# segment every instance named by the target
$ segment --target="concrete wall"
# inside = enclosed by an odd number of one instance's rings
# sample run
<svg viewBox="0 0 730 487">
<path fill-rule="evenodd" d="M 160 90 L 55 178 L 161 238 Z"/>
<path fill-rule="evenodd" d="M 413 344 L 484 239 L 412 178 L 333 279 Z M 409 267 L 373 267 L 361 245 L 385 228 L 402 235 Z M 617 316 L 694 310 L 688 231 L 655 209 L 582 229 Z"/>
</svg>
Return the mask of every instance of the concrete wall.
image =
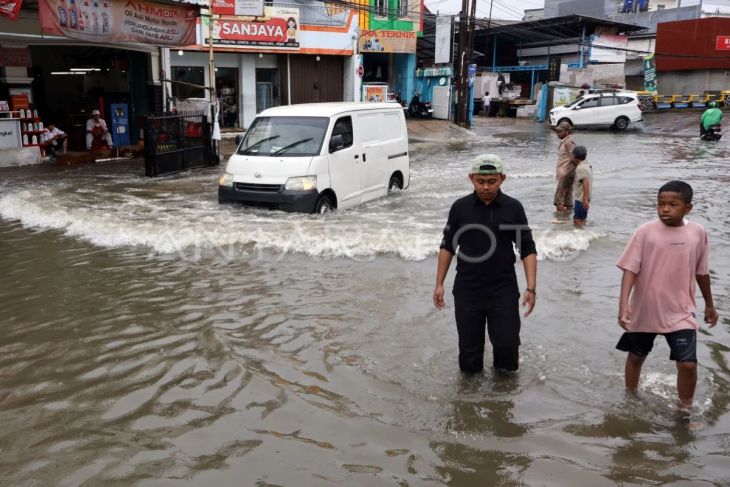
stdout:
<svg viewBox="0 0 730 487">
<path fill-rule="evenodd" d="M 616 85 L 625 86 L 626 82 L 623 62 L 615 64 L 603 64 L 589 65 L 582 69 L 572 68 L 568 68 L 566 64 L 561 64 L 560 83 L 569 86 L 580 86 L 585 83 L 594 87 L 611 86 Z"/>
<path fill-rule="evenodd" d="M 730 90 L 730 71 L 720 70 L 704 70 L 702 71 L 673 71 L 657 73 L 657 81 L 658 93 L 663 95 L 680 94 L 684 95 L 691 94 L 701 94 L 705 91 L 715 91 Z"/>
</svg>

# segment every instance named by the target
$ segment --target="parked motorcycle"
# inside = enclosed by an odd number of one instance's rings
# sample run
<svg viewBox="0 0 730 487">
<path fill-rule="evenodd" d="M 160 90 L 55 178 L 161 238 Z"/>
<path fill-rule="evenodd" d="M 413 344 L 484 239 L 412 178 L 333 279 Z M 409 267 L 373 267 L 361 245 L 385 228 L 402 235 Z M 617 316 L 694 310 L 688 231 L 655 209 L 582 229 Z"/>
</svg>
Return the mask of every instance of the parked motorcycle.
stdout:
<svg viewBox="0 0 730 487">
<path fill-rule="evenodd" d="M 427 118 L 433 118 L 433 113 L 434 111 L 431 102 L 421 102 L 419 93 L 414 93 L 408 107 L 408 117 Z"/>
<path fill-rule="evenodd" d="M 710 128 L 703 131 L 700 136 L 701 140 L 710 141 L 719 141 L 722 136 L 722 129 L 720 124 L 718 124 L 710 127 Z"/>
</svg>

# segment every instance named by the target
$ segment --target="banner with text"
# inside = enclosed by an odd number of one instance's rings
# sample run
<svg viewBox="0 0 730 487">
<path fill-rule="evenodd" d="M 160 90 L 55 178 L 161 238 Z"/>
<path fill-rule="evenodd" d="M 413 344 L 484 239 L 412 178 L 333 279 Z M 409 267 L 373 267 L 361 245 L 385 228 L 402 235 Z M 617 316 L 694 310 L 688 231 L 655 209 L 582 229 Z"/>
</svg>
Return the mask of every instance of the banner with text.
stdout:
<svg viewBox="0 0 730 487">
<path fill-rule="evenodd" d="M 653 53 L 650 55 L 645 57 L 643 61 L 644 63 L 644 77 L 645 91 L 652 93 L 656 93 L 657 89 L 657 78 L 656 71 L 655 54 Z"/>
<path fill-rule="evenodd" d="M 11 19 L 12 20 L 16 20 L 20 10 L 22 2 L 22 0 L 0 0 L 0 14 Z"/>
<path fill-rule="evenodd" d="M 417 32 L 413 31 L 373 30 L 363 30 L 360 36 L 358 44 L 360 53 L 378 52 L 399 53 L 415 53 L 417 45 Z"/>
<path fill-rule="evenodd" d="M 250 47 L 263 47 L 288 50 L 298 50 L 300 46 L 299 37 L 299 9 L 286 7 L 265 7 L 264 16 L 255 18 L 249 17 L 222 17 L 214 22 L 213 37 L 213 44 L 245 48 Z M 204 36 L 208 33 L 204 26 Z M 209 42 L 206 37 L 205 42 Z"/>
<path fill-rule="evenodd" d="M 212 0 L 212 8 L 213 14 L 231 16 L 246 16 L 259 17 L 265 15 L 264 0 Z"/>
<path fill-rule="evenodd" d="M 67 2 L 63 0 L 39 0 L 39 13 L 41 28 L 43 32 L 91 42 L 107 43 L 120 42 L 164 46 L 187 46 L 196 42 L 196 20 L 199 8 L 193 6 L 160 4 L 144 0 L 116 2 L 109 0 L 95 0 L 91 2 Z"/>
</svg>

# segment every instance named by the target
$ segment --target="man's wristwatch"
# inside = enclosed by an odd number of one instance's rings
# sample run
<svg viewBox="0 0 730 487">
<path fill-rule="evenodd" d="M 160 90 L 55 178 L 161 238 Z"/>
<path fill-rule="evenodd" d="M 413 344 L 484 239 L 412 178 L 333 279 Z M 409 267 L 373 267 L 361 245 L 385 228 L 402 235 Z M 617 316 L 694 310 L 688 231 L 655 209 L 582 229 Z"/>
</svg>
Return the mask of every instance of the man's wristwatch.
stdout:
<svg viewBox="0 0 730 487">
<path fill-rule="evenodd" d="M 536 296 L 536 291 L 535 289 L 527 288 L 526 287 L 525 291 L 531 293 Z"/>
</svg>

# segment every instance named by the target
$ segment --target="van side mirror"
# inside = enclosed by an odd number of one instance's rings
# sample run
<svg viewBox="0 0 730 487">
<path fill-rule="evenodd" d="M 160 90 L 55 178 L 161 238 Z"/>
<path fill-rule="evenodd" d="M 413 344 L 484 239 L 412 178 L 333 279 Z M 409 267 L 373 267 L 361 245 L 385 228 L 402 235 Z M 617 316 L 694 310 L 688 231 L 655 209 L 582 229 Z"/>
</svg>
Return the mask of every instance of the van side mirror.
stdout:
<svg viewBox="0 0 730 487">
<path fill-rule="evenodd" d="M 581 106 L 579 105 L 575 105 L 577 106 L 573 107 L 573 110 L 577 110 L 581 109 Z"/>
<path fill-rule="evenodd" d="M 243 135 L 239 134 L 235 136 L 235 143 L 236 147 L 238 147 L 243 139 Z"/>
<path fill-rule="evenodd" d="M 342 135 L 333 135 L 330 140 L 329 147 L 329 152 L 332 153 L 344 147 L 344 139 Z"/>
</svg>

